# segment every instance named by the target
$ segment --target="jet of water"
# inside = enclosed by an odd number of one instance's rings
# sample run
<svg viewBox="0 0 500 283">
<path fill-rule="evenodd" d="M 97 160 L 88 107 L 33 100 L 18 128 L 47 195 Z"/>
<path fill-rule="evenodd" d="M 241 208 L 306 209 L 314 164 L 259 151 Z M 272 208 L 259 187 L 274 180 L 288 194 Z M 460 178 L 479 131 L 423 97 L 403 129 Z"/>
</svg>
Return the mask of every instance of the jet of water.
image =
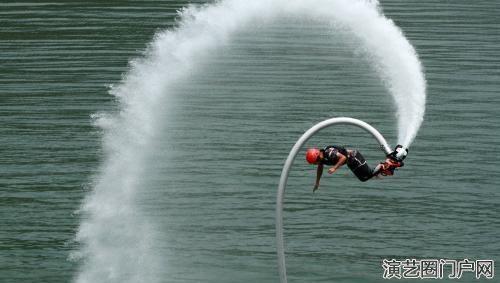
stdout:
<svg viewBox="0 0 500 283">
<path fill-rule="evenodd" d="M 83 217 L 76 239 L 82 244 L 78 254 L 85 260 L 76 278 L 76 282 L 164 282 L 160 276 L 168 263 L 154 251 L 157 230 L 153 222 L 142 213 L 137 203 L 137 193 L 146 177 L 144 170 L 147 158 L 153 152 L 155 138 L 162 121 L 159 117 L 165 111 L 174 92 L 173 85 L 187 79 L 203 60 L 210 57 L 214 50 L 229 43 L 232 36 L 240 31 L 255 25 L 265 25 L 277 17 L 288 16 L 318 20 L 329 23 L 333 30 L 340 29 L 357 37 L 377 73 L 384 82 L 395 103 L 399 137 L 398 142 L 408 147 L 415 137 L 422 122 L 425 108 L 425 81 L 420 62 L 414 49 L 397 26 L 383 15 L 377 1 L 361 0 L 225 0 L 202 6 L 191 6 L 181 11 L 179 25 L 174 29 L 158 33 L 143 57 L 132 62 L 130 69 L 120 84 L 110 91 L 121 103 L 120 112 L 108 115 L 96 115 L 96 125 L 102 127 L 104 134 L 103 143 L 104 159 L 92 191 L 86 198 L 82 206 Z"/>
</svg>

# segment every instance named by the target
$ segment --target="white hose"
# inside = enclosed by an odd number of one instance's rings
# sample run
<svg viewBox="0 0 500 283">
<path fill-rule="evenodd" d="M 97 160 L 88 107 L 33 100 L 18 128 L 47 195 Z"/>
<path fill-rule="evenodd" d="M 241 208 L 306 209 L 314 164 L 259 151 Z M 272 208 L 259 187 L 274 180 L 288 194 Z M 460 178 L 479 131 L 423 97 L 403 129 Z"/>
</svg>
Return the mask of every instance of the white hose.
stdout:
<svg viewBox="0 0 500 283">
<path fill-rule="evenodd" d="M 372 134 L 381 146 L 382 150 L 387 154 L 391 153 L 391 149 L 385 139 L 374 127 L 363 121 L 357 119 L 346 117 L 337 117 L 335 118 L 327 119 L 315 125 L 308 130 L 300 137 L 291 150 L 286 160 L 283 168 L 277 193 L 276 208 L 276 234 L 278 263 L 278 267 L 280 276 L 280 283 L 287 283 L 285 260 L 283 230 L 283 210 L 284 194 L 290 168 L 295 157 L 305 142 L 320 130 L 328 126 L 336 124 L 347 124 L 356 126 L 361 128 Z"/>
</svg>

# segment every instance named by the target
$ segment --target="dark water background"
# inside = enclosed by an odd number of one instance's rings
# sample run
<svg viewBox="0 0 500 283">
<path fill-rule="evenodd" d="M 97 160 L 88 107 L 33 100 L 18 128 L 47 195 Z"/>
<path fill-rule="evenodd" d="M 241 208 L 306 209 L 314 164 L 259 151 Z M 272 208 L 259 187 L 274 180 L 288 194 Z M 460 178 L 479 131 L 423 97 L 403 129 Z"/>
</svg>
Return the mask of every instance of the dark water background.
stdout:
<svg viewBox="0 0 500 283">
<path fill-rule="evenodd" d="M 278 281 L 274 245 L 274 211 L 275 189 L 286 154 L 299 135 L 313 123 L 334 116 L 351 116 L 369 121 L 394 142 L 397 133 L 391 100 L 365 61 L 353 58 L 344 37 L 331 34 L 319 25 L 285 20 L 267 28 L 246 31 L 235 38 L 233 44 L 214 55 L 206 68 L 189 83 L 179 86 L 178 114 L 164 126 L 165 140 L 158 149 L 158 158 L 149 170 L 150 180 L 146 185 L 140 205 L 161 228 L 164 239 L 158 239 L 158 251 L 168 260 L 160 282 L 274 282 Z M 428 84 L 428 100 L 425 121 L 410 151 L 406 167 L 394 178 L 359 184 L 346 169 L 323 179 L 320 192 L 312 196 L 310 192 L 315 170 L 296 161 L 287 193 L 285 223 L 289 277 L 292 282 L 366 282 L 380 280 L 383 270 L 380 265 L 382 258 L 403 258 L 500 259 L 499 139 L 500 73 L 500 4 L 496 1 L 381 1 L 385 14 L 394 20 L 416 48 L 423 63 Z M 0 282 L 69 282 L 78 271 L 79 262 L 69 260 L 70 252 L 78 248 L 73 239 L 81 217 L 76 214 L 102 156 L 99 131 L 91 125 L 90 114 L 101 111 L 114 111 L 117 107 L 106 86 L 120 81 L 130 59 L 140 55 L 157 30 L 175 26 L 176 11 L 189 1 L 163 1 L 7 2 L 0 5 Z M 373 164 L 381 158 L 376 145 L 358 129 L 327 129 L 308 143 L 315 144 L 339 143 L 361 148 Z M 185 153 L 197 147 L 203 148 L 195 163 L 186 159 Z M 178 154 L 169 153 L 173 147 Z"/>
</svg>

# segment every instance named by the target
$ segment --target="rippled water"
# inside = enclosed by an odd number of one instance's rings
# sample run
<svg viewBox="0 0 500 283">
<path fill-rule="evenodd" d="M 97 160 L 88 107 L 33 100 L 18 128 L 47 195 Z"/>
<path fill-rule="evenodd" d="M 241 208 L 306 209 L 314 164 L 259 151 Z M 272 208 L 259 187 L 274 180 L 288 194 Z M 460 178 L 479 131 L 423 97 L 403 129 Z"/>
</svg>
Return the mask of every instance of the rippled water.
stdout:
<svg viewBox="0 0 500 283">
<path fill-rule="evenodd" d="M 393 144 L 397 135 L 392 101 L 366 60 L 356 57 L 356 44 L 345 35 L 333 33 L 321 23 L 285 18 L 265 26 L 258 25 L 237 35 L 226 48 L 219 50 L 188 79 L 176 85 L 178 94 L 169 107 L 172 115 L 165 115 L 163 130 L 147 166 L 137 206 L 157 228 L 154 254 L 165 260 L 160 282 L 277 282 L 274 236 L 274 201 L 281 167 L 292 144 L 311 124 L 333 116 L 352 116 L 373 123 Z M 394 177 L 360 184 L 346 169 L 323 179 L 320 192 L 311 194 L 315 171 L 298 159 L 291 175 L 285 203 L 285 231 L 289 282 L 371 282 L 382 278 L 382 258 L 405 258 L 500 259 L 499 182 L 499 121 L 500 5 L 494 1 L 390 1 L 381 1 L 385 14 L 394 20 L 416 48 L 423 63 L 428 84 L 428 100 L 425 120 L 405 165 Z M 76 213 L 96 174 L 102 155 L 99 130 L 93 127 L 90 114 L 103 111 L 115 112 L 119 106 L 107 92 L 107 85 L 118 83 L 130 59 L 139 55 L 158 29 L 175 26 L 175 12 L 188 1 L 134 1 L 123 3 L 114 1 L 104 4 L 100 2 L 0 3 L 0 139 L 2 143 L 0 179 L 0 278 L 2 282 L 66 282 L 75 277 L 82 262 L 71 259 L 70 252 L 80 249 L 73 240 L 82 216 Z M 332 128 L 319 133 L 308 145 L 345 144 L 361 149 L 373 165 L 382 157 L 376 146 L 360 129 Z"/>
</svg>

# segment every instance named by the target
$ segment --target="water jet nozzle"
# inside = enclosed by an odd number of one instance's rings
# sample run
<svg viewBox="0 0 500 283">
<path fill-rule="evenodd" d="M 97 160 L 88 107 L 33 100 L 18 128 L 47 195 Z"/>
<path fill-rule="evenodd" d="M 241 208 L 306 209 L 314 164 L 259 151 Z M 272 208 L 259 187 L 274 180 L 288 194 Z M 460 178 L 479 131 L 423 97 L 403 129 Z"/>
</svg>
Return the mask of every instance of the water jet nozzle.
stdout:
<svg viewBox="0 0 500 283">
<path fill-rule="evenodd" d="M 395 147 L 394 151 L 387 155 L 387 157 L 392 159 L 398 162 L 402 162 L 406 157 L 408 153 L 408 148 L 403 148 L 403 146 L 399 144 Z"/>
</svg>

